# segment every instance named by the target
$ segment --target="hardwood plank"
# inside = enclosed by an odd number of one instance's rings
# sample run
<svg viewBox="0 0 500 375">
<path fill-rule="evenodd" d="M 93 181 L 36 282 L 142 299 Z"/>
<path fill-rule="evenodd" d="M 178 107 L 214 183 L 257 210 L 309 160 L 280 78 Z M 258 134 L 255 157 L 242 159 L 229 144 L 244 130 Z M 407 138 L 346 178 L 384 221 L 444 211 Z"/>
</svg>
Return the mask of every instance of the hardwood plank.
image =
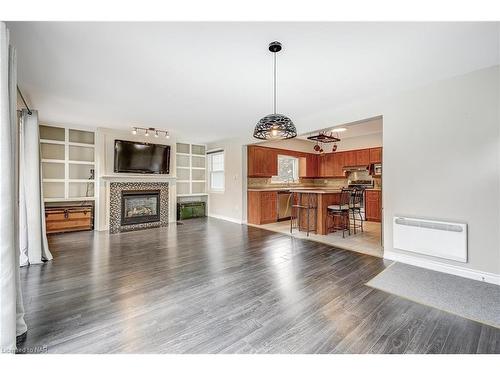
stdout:
<svg viewBox="0 0 500 375">
<path fill-rule="evenodd" d="M 477 323 L 370 288 L 364 284 L 389 264 L 381 259 L 252 227 L 207 218 L 185 221 L 183 225 L 110 235 L 102 232 L 83 232 L 50 236 L 49 241 L 55 259 L 49 263 L 22 268 L 21 273 L 28 328 L 27 338 L 20 348 L 46 345 L 48 353 L 403 353 L 452 353 L 459 352 L 500 353 L 500 330 Z"/>
</svg>

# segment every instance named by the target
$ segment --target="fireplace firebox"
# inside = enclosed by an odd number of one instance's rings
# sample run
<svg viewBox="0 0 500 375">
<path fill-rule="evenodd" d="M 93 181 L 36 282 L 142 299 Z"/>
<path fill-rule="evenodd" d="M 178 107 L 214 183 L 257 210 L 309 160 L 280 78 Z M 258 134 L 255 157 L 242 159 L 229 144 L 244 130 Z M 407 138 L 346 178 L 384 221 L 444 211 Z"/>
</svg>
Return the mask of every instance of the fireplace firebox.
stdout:
<svg viewBox="0 0 500 375">
<path fill-rule="evenodd" d="M 144 191 L 132 190 L 121 191 L 121 225 L 129 225 L 161 221 L 160 220 L 160 190 L 146 190 Z"/>
</svg>

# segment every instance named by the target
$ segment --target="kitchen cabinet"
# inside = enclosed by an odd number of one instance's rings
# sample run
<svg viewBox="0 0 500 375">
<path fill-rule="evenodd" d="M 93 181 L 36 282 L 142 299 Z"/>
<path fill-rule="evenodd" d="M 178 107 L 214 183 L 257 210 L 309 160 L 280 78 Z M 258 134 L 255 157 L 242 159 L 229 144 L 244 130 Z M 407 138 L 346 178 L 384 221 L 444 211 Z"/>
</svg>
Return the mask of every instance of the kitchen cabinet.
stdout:
<svg viewBox="0 0 500 375">
<path fill-rule="evenodd" d="M 348 167 L 351 166 L 355 166 L 357 165 L 356 154 L 356 150 L 353 150 L 349 151 L 345 151 L 344 154 L 344 166 Z"/>
<path fill-rule="evenodd" d="M 333 161 L 332 154 L 322 154 L 318 156 L 319 166 L 319 177 L 328 177 L 333 176 Z"/>
<path fill-rule="evenodd" d="M 362 150 L 357 150 L 355 151 L 356 159 L 356 165 L 359 166 L 368 166 L 370 163 L 370 149 L 360 149 Z"/>
<path fill-rule="evenodd" d="M 369 149 L 369 160 L 370 164 L 374 164 L 381 163 L 382 161 L 382 147 L 376 147 L 378 148 L 373 148 Z"/>
<path fill-rule="evenodd" d="M 278 215 L 277 206 L 278 202 L 277 191 L 248 191 L 248 210 L 247 219 L 248 223 L 258 225 L 276 222 Z"/>
<path fill-rule="evenodd" d="M 367 221 L 381 222 L 382 211 L 381 194 L 381 190 L 365 190 L 365 216 Z"/>
<path fill-rule="evenodd" d="M 344 177 L 343 169 L 345 161 L 345 152 L 339 152 L 337 153 L 330 153 L 318 156 L 319 164 L 319 177 Z"/>
<path fill-rule="evenodd" d="M 269 148 L 256 146 L 248 146 L 248 177 L 269 177 L 277 175 L 278 171 L 278 167 L 277 156 L 278 154 L 276 149 Z"/>
<path fill-rule="evenodd" d="M 305 178 L 311 178 L 318 177 L 319 173 L 318 168 L 318 155 L 312 154 L 307 154 L 299 157 L 299 176 Z"/>
<path fill-rule="evenodd" d="M 333 176 L 336 177 L 344 177 L 344 172 L 343 170 L 345 162 L 345 153 L 341 152 L 339 152 L 333 154 Z"/>
</svg>

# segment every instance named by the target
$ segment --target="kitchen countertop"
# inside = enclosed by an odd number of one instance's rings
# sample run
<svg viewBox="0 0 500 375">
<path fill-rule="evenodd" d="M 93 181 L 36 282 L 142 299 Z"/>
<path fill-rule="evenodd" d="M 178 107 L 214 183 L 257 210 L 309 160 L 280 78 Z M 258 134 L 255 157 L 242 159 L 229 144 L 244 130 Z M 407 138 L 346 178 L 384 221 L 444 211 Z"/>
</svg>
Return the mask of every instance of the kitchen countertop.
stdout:
<svg viewBox="0 0 500 375">
<path fill-rule="evenodd" d="M 304 193 L 311 194 L 331 194 L 340 193 L 342 189 L 326 188 L 308 188 L 298 189 L 290 188 L 292 189 L 288 189 L 292 192 Z"/>
<path fill-rule="evenodd" d="M 310 193 L 336 193 L 341 191 L 340 189 L 330 188 L 326 188 L 304 187 L 292 187 L 288 188 L 284 187 L 278 188 L 248 188 L 247 191 L 257 191 L 257 192 L 261 191 L 265 192 L 266 191 L 288 191 Z"/>
</svg>

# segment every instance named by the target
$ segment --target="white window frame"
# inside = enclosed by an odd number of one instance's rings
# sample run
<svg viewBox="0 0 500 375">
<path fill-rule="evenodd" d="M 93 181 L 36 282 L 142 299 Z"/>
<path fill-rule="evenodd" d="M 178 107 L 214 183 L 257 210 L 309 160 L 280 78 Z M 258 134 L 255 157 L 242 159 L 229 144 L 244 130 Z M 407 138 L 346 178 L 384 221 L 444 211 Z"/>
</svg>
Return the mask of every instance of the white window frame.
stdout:
<svg viewBox="0 0 500 375">
<path fill-rule="evenodd" d="M 226 163 L 225 158 L 225 154 L 224 150 L 216 150 L 218 151 L 207 152 L 208 162 L 209 179 L 208 184 L 209 184 L 208 188 L 209 192 L 219 193 L 223 193 L 225 190 L 225 167 Z M 218 155 L 219 155 L 222 154 L 223 164 L 222 170 L 213 170 L 213 166 L 212 159 L 213 161 L 213 156 Z M 212 177 L 214 173 L 222 173 L 222 188 L 213 188 L 212 185 L 213 178 Z"/>
<path fill-rule="evenodd" d="M 293 171 L 294 177 L 294 179 L 289 181 L 283 180 L 278 180 L 277 177 L 279 176 L 272 176 L 270 182 L 273 184 L 298 184 L 300 181 L 300 159 L 297 157 L 289 155 L 284 155 L 278 154 L 277 159 L 278 157 L 277 163 L 278 161 L 278 174 L 279 172 L 279 167 L 280 169 L 279 163 L 280 159 L 295 159 L 295 170 Z"/>
</svg>

